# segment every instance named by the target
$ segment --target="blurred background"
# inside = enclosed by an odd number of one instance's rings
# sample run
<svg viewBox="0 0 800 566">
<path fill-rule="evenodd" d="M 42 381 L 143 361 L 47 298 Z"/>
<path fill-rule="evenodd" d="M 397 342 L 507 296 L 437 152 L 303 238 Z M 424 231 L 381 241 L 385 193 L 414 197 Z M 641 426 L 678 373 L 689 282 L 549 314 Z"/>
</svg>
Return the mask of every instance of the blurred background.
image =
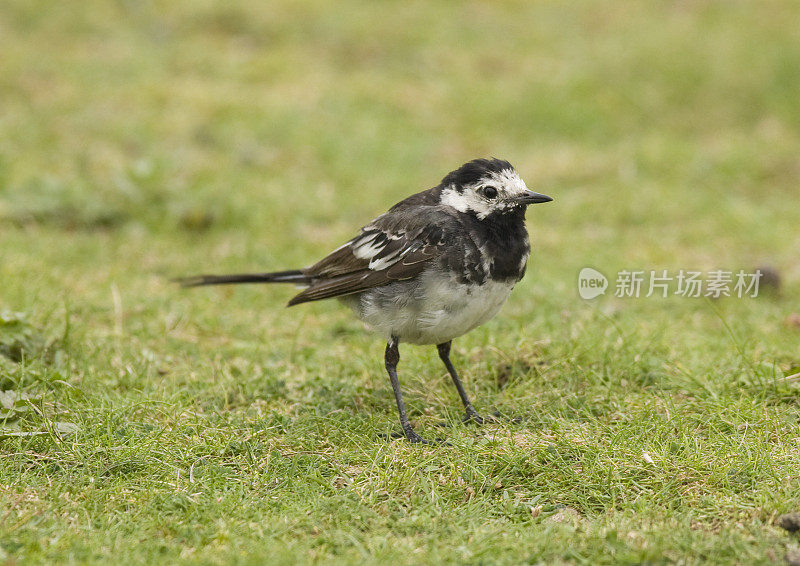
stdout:
<svg viewBox="0 0 800 566">
<path fill-rule="evenodd" d="M 115 250 L 135 260 L 140 271 L 179 272 L 248 266 L 270 268 L 303 265 L 338 244 L 364 222 L 407 194 L 435 185 L 446 172 L 474 157 L 494 155 L 511 160 L 532 188 L 555 196 L 558 204 L 532 211 L 530 221 L 540 253 L 534 263 L 562 276 L 586 262 L 601 267 L 736 267 L 765 262 L 780 266 L 789 280 L 797 278 L 796 252 L 800 244 L 793 198 L 798 195 L 800 106 L 800 43 L 795 25 L 798 9 L 790 2 L 579 3 L 406 3 L 89 1 L 76 5 L 10 0 L 0 11 L 1 82 L 0 199 L 4 241 L 27 251 L 20 266 L 3 265 L 4 276 L 28 279 L 100 276 Z M 166 235 L 197 238 L 176 257 L 165 258 Z M 99 254 L 89 265 L 85 254 Z"/>
<path fill-rule="evenodd" d="M 6 229 L 60 230 L 72 241 L 91 231 L 198 232 L 247 232 L 262 264 L 307 262 L 402 196 L 434 185 L 446 172 L 473 157 L 495 155 L 511 160 L 531 186 L 555 194 L 559 204 L 534 212 L 531 224 L 541 245 L 564 252 L 558 261 L 586 260 L 580 249 L 559 242 L 601 244 L 605 255 L 643 262 L 684 261 L 727 265 L 762 258 L 779 262 L 799 247 L 791 198 L 797 195 L 800 62 L 796 7 L 792 3 L 700 2 L 616 4 L 587 2 L 569 6 L 526 2 L 478 3 L 175 2 L 89 1 L 77 6 L 10 0 L 0 12 L 2 52 L 2 215 Z"/>
</svg>

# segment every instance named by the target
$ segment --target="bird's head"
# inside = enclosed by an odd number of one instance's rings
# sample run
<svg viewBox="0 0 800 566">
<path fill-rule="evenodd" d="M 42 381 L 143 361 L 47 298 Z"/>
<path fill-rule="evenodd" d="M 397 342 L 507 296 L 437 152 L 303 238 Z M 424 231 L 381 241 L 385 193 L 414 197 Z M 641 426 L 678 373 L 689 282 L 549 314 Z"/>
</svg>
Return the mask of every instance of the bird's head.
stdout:
<svg viewBox="0 0 800 566">
<path fill-rule="evenodd" d="M 503 160 L 493 158 L 491 159 L 476 159 L 449 173 L 442 181 L 440 202 L 461 212 L 474 214 L 481 220 L 493 214 L 506 214 L 523 211 L 528 205 L 552 201 L 552 198 L 529 190 L 510 163 Z"/>
</svg>

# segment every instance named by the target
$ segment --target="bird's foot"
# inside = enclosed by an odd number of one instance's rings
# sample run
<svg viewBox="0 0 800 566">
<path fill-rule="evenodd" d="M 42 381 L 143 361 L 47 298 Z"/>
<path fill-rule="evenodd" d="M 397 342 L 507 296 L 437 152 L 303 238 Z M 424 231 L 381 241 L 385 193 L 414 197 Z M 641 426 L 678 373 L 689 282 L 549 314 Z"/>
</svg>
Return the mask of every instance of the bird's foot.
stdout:
<svg viewBox="0 0 800 566">
<path fill-rule="evenodd" d="M 473 424 L 480 425 L 506 423 L 519 424 L 523 420 L 519 417 L 511 417 L 502 414 L 498 411 L 494 411 L 490 416 L 482 416 L 473 408 L 469 406 L 463 419 L 464 424 Z"/>
<path fill-rule="evenodd" d="M 476 410 L 472 409 L 473 410 L 468 409 L 465 415 L 462 419 L 462 423 L 468 424 L 485 425 L 496 421 L 490 417 L 484 417 L 479 414 Z"/>
<path fill-rule="evenodd" d="M 432 441 L 426 439 L 421 436 L 412 429 L 409 428 L 403 431 L 399 431 L 387 434 L 379 435 L 386 440 L 392 440 L 400 438 L 406 438 L 410 443 L 415 444 L 438 445 L 450 445 L 442 439 L 438 438 Z"/>
</svg>

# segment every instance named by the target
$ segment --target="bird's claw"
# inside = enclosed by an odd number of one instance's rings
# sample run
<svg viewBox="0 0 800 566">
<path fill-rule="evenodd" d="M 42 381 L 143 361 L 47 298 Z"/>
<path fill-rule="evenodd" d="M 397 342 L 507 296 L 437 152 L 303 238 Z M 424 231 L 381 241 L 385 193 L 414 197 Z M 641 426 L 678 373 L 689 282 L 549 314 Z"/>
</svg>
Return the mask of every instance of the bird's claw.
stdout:
<svg viewBox="0 0 800 566">
<path fill-rule="evenodd" d="M 482 416 L 474 410 L 468 410 L 462 421 L 466 424 L 473 424 L 480 425 L 506 423 L 518 424 L 522 422 L 521 417 L 509 417 L 502 414 L 498 411 L 493 412 L 490 416 Z"/>
<path fill-rule="evenodd" d="M 463 424 L 469 424 L 482 425 L 495 423 L 500 422 L 492 417 L 484 417 L 476 412 L 474 413 L 467 413 L 462 419 Z"/>
<path fill-rule="evenodd" d="M 381 434 L 380 437 L 386 440 L 392 440 L 400 438 L 406 438 L 410 443 L 415 444 L 449 446 L 451 445 L 442 439 L 438 438 L 432 441 L 424 438 L 418 434 L 412 429 L 404 431 L 398 431 L 386 434 Z"/>
</svg>

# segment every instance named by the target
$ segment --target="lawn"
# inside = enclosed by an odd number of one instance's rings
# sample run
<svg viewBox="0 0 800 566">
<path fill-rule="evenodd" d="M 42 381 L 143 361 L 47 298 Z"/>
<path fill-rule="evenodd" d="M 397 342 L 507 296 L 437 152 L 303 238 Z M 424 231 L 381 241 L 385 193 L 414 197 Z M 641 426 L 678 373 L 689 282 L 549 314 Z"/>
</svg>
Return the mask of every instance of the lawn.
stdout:
<svg viewBox="0 0 800 566">
<path fill-rule="evenodd" d="M 777 516 L 800 509 L 800 379 L 800 306 L 800 103 L 800 8 L 792 2 L 299 2 L 92 0 L 76 3 L 4 0 L 0 17 L 0 563 L 158 563 L 763 564 L 797 558 L 800 539 L 775 525 Z M 511 160 L 531 188 L 556 199 L 527 213 L 534 250 L 526 276 L 496 319 L 454 342 L 453 359 L 479 412 L 499 411 L 523 420 L 476 427 L 462 424 L 459 400 L 433 347 L 401 347 L 400 379 L 416 430 L 450 445 L 420 446 L 381 437 L 399 428 L 380 338 L 367 332 L 335 301 L 283 308 L 295 290 L 284 285 L 180 290 L 169 278 L 201 272 L 267 271 L 307 266 L 354 235 L 358 228 L 402 197 L 437 184 L 444 174 L 469 159 L 494 155 Z M 768 273 L 756 298 L 614 297 L 619 270 L 753 271 L 760 266 Z M 578 272 L 594 267 L 610 279 L 607 294 L 588 301 L 578 295 Z"/>
</svg>

